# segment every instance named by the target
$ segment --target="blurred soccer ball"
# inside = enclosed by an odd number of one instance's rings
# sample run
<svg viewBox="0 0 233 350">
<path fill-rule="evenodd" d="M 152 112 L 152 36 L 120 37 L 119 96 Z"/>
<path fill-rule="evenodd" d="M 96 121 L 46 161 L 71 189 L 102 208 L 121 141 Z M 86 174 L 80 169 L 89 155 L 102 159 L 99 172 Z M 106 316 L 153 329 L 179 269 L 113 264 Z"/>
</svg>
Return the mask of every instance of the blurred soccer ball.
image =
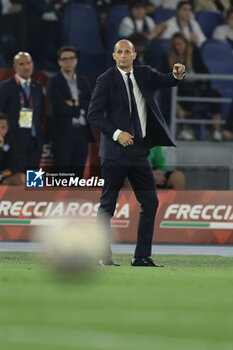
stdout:
<svg viewBox="0 0 233 350">
<path fill-rule="evenodd" d="M 46 227 L 40 227 L 37 231 L 36 237 L 42 242 L 43 255 L 47 264 L 57 271 L 70 273 L 93 270 L 97 265 L 99 258 L 105 255 L 106 243 L 104 232 L 96 223 L 89 222 L 84 219 L 80 220 L 58 219 L 54 225 L 50 225 Z"/>
</svg>

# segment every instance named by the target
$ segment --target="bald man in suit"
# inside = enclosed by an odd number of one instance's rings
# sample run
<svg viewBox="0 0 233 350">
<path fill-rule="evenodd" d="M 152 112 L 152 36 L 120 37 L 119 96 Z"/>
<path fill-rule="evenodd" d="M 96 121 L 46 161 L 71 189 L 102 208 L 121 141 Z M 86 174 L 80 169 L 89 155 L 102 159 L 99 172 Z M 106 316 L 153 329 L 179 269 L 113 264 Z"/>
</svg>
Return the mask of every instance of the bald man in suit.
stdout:
<svg viewBox="0 0 233 350">
<path fill-rule="evenodd" d="M 133 45 L 129 40 L 121 40 L 116 43 L 113 54 L 113 58 L 116 62 L 116 66 L 109 69 L 98 78 L 90 103 L 88 115 L 89 121 L 101 130 L 101 140 L 99 152 L 101 159 L 102 176 L 105 181 L 100 201 L 100 205 L 97 216 L 98 220 L 105 223 L 108 238 L 110 234 L 110 219 L 114 214 L 117 198 L 126 176 L 128 177 L 137 199 L 141 206 L 141 210 L 137 235 L 137 243 L 134 257 L 131 262 L 131 266 L 146 266 L 161 267 L 162 265 L 156 265 L 150 257 L 156 211 L 158 206 L 158 200 L 156 192 L 156 186 L 153 174 L 148 158 L 150 148 L 158 145 L 175 146 L 168 129 L 154 97 L 155 90 L 164 87 L 176 86 L 185 75 L 185 67 L 181 64 L 175 64 L 171 73 L 167 74 L 160 74 L 155 72 L 148 66 L 132 66 L 137 54 Z M 109 240 L 108 254 L 99 261 L 101 266 L 119 266 L 112 259 L 111 249 Z"/>
<path fill-rule="evenodd" d="M 27 169 L 38 169 L 42 151 L 43 140 L 42 135 L 42 125 L 45 115 L 45 104 L 43 91 L 40 83 L 32 79 L 32 76 L 34 67 L 31 55 L 27 52 L 18 52 L 14 58 L 13 67 L 15 71 L 15 75 L 6 81 L 1 82 L 0 87 L 0 111 L 6 114 L 8 118 L 10 129 L 9 131 L 11 136 L 14 137 L 18 148 L 21 171 L 23 172 Z"/>
</svg>

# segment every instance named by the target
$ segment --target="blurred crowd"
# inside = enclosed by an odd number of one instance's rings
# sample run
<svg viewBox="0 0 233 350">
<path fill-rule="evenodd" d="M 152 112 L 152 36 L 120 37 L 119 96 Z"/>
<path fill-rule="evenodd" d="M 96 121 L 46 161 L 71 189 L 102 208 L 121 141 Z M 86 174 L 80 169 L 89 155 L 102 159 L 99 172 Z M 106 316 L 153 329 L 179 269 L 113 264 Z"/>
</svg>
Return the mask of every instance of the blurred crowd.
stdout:
<svg viewBox="0 0 233 350">
<path fill-rule="evenodd" d="M 175 32 L 181 31 L 185 34 L 191 44 L 196 44 L 199 48 L 207 38 L 200 27 L 195 16 L 201 11 L 206 10 L 217 11 L 223 15 L 226 20 L 224 24 L 212 31 L 212 38 L 227 41 L 233 46 L 233 16 L 231 10 L 233 4 L 233 0 L 205 0 L 185 1 L 190 5 L 190 9 L 186 6 L 176 7 L 182 1 L 178 0 L 75 0 L 0 0 L 0 61 L 2 66 L 9 66 L 12 55 L 21 50 L 30 52 L 33 57 L 36 64 L 36 68 L 40 69 L 55 70 L 56 53 L 61 43 L 62 32 L 64 29 L 61 24 L 67 6 L 74 4 L 91 5 L 95 11 L 98 21 L 101 38 L 104 47 L 107 48 L 107 31 L 108 29 L 106 25 L 109 11 L 119 5 L 128 5 L 129 8 L 128 15 L 118 23 L 118 37 L 128 37 L 134 33 L 139 33 L 144 34 L 147 46 L 152 43 L 157 39 L 170 39 Z M 162 9 L 166 9 L 174 12 L 169 15 L 167 20 L 160 19 L 156 14 Z M 153 63 L 153 56 L 149 55 L 151 60 L 149 63 Z M 158 18 L 159 23 L 156 23 L 156 18 Z M 91 23 L 86 23 L 87 28 Z M 79 25 L 78 21 L 75 25 Z"/>
<path fill-rule="evenodd" d="M 233 0 L 204 0 L 188 1 L 166 0 L 86 0 L 0 0 L 0 68 L 12 68 L 12 62 L 16 75 L 9 80 L 0 83 L 0 158 L 4 149 L 14 149 L 17 142 L 20 162 L 15 171 L 16 160 L 12 158 L 12 165 L 1 165 L 2 181 L 10 176 L 4 170 L 12 168 L 9 174 L 18 174 L 15 180 L 16 184 L 22 183 L 22 174 L 27 167 L 38 167 L 42 150 L 43 138 L 41 132 L 41 127 L 44 120 L 44 96 L 40 83 L 32 79 L 33 69 L 42 70 L 52 73 L 47 86 L 47 97 L 49 102 L 52 131 L 51 138 L 53 142 L 55 167 L 64 167 L 71 172 L 73 167 L 78 168 L 82 178 L 88 154 L 88 143 L 95 141 L 94 133 L 86 118 L 91 92 L 92 81 L 81 75 L 86 72 L 79 63 L 82 53 L 69 38 L 64 42 L 64 28 L 61 24 L 69 7 L 77 3 L 90 6 L 94 9 L 97 20 L 100 39 L 107 57 L 114 47 L 109 46 L 108 16 L 117 6 L 123 11 L 112 39 L 112 43 L 121 38 L 129 38 L 133 43 L 138 54 L 135 64 L 148 64 L 157 70 L 164 73 L 170 72 L 175 62 L 185 63 L 187 73 L 202 73 L 207 74 L 211 71 L 203 58 L 201 49 L 205 43 L 211 39 L 222 41 L 230 51 L 233 60 Z M 188 119 L 209 119 L 215 121 L 209 132 L 211 140 L 220 141 L 233 139 L 233 103 L 225 114 L 226 123 L 221 127 L 222 107 L 220 102 L 214 103 L 178 102 L 176 106 L 177 118 L 184 120 L 179 126 L 176 137 L 181 140 L 193 140 L 199 137 L 197 130 L 188 123 Z M 188 78 L 178 87 L 178 95 L 188 97 L 202 97 L 218 99 L 222 97 L 222 92 L 213 86 L 208 79 L 195 80 Z M 168 123 L 170 123 L 171 92 L 164 90 L 160 95 L 161 108 Z M 209 32 L 202 26 L 198 16 L 205 11 L 212 11 L 218 19 Z M 107 59 L 101 69 L 105 70 L 112 62 Z M 9 128 L 11 140 L 3 142 Z M 231 81 L 230 95 L 227 96 L 233 99 L 233 81 Z M 94 71 L 96 77 L 101 71 Z M 79 27 L 78 21 L 72 25 Z M 163 177 L 162 184 L 168 181 Z"/>
</svg>

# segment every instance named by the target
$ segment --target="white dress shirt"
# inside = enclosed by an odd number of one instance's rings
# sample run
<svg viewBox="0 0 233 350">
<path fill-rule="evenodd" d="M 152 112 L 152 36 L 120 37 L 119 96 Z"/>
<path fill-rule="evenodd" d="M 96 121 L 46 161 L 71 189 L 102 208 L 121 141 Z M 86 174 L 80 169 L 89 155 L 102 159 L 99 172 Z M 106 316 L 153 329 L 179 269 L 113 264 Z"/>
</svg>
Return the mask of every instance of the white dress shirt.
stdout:
<svg viewBox="0 0 233 350">
<path fill-rule="evenodd" d="M 31 83 L 31 78 L 25 79 L 17 74 L 16 75 L 19 81 L 21 86 L 24 88 L 25 87 L 25 83 L 27 83 L 27 85 L 30 85 Z"/>
<path fill-rule="evenodd" d="M 227 41 L 227 39 L 231 39 L 229 40 L 233 41 L 233 30 L 228 24 L 224 24 L 224 25 L 217 26 L 214 31 L 212 36 L 213 38 L 214 39 L 223 41 Z"/>
<path fill-rule="evenodd" d="M 78 97 L 79 94 L 77 82 L 77 77 L 76 73 L 74 73 L 72 82 L 67 75 L 61 70 L 61 72 L 65 79 L 67 83 L 73 100 L 76 101 Z M 84 115 L 86 114 L 84 109 L 80 109 L 80 113 L 79 116 L 72 118 L 72 123 L 74 124 L 78 123 L 85 126 L 86 125 L 86 121 Z"/>
<path fill-rule="evenodd" d="M 142 136 L 145 137 L 146 133 L 147 111 L 145 98 L 143 97 L 135 79 L 133 72 L 133 68 L 130 73 L 130 77 L 132 81 L 133 86 L 133 90 L 137 107 L 140 123 L 141 124 Z M 117 67 L 121 74 L 125 84 L 127 92 L 129 102 L 129 106 L 130 112 L 131 114 L 131 101 L 129 88 L 128 83 L 128 79 L 127 72 L 124 71 L 118 67 Z M 119 135 L 122 131 L 123 130 L 118 129 L 114 132 L 113 136 L 113 140 L 116 141 Z"/>
</svg>

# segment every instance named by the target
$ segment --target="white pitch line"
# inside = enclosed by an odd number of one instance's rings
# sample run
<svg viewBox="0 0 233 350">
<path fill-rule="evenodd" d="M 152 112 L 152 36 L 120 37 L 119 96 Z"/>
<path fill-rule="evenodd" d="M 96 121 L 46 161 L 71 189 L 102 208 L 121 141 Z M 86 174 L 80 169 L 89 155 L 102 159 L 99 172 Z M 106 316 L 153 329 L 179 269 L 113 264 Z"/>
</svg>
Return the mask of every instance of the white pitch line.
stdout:
<svg viewBox="0 0 233 350">
<path fill-rule="evenodd" d="M 158 345 L 164 349 L 168 347 L 174 349 L 205 350 L 209 349 L 214 350 L 224 349 L 225 350 L 232 350 L 233 346 L 233 341 L 210 339 L 200 339 L 189 337 L 170 337 L 169 334 L 163 336 L 156 334 L 141 334 L 135 331 L 135 333 L 114 331 L 108 331 L 84 329 L 68 329 L 56 327 L 48 327 L 48 325 L 40 326 L 21 326 L 15 325 L 9 326 L 5 325 L 1 325 L 1 343 L 16 344 L 24 344 L 50 346 L 55 346 L 59 348 L 91 349 L 122 350 L 129 350 L 154 349 Z"/>
</svg>

